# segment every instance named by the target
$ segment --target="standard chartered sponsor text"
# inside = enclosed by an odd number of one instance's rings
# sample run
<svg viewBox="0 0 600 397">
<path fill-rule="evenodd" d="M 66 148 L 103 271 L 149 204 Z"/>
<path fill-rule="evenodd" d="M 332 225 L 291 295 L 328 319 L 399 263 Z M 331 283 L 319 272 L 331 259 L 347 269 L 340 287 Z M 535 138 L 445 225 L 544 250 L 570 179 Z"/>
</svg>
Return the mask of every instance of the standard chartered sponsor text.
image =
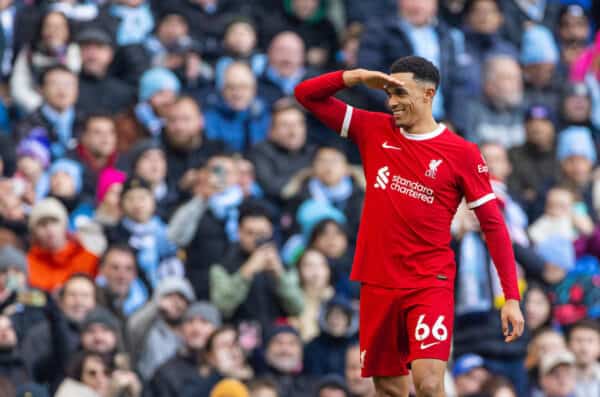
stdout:
<svg viewBox="0 0 600 397">
<path fill-rule="evenodd" d="M 390 187 L 393 190 L 406 195 L 410 197 L 427 203 L 432 204 L 434 200 L 434 190 L 417 182 L 409 180 L 398 175 L 394 175 Z"/>
</svg>

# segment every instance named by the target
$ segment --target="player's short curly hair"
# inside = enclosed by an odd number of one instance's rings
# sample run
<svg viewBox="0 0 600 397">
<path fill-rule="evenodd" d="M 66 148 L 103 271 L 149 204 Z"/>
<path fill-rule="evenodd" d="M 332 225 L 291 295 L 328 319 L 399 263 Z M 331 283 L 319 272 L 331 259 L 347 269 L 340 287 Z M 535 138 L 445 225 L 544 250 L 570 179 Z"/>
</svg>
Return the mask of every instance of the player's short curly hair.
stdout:
<svg viewBox="0 0 600 397">
<path fill-rule="evenodd" d="M 436 89 L 438 88 L 440 81 L 440 75 L 438 69 L 433 63 L 422 57 L 416 56 L 406 56 L 395 61 L 390 68 L 390 73 L 412 73 L 415 80 L 434 84 Z"/>
</svg>

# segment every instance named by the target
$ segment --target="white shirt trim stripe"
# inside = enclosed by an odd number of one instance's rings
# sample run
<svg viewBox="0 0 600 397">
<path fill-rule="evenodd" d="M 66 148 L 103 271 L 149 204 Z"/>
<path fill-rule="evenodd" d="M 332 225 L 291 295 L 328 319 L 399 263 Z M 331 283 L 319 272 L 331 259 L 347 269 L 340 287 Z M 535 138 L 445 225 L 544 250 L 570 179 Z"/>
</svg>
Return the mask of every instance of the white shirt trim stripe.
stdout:
<svg viewBox="0 0 600 397">
<path fill-rule="evenodd" d="M 437 128 L 433 131 L 427 133 L 419 134 L 413 134 L 405 132 L 402 128 L 400 131 L 404 137 L 411 140 L 415 140 L 419 141 L 422 140 L 426 140 L 434 138 L 440 135 L 446 128 L 446 127 L 443 123 L 439 123 Z"/>
<path fill-rule="evenodd" d="M 493 193 L 489 193 L 478 199 L 469 203 L 466 204 L 469 209 L 473 209 L 482 205 L 496 198 L 495 194 Z"/>
<path fill-rule="evenodd" d="M 353 111 L 353 107 L 349 105 L 347 105 L 345 114 L 341 130 L 340 132 L 340 136 L 346 138 L 348 135 L 348 133 L 351 121 Z"/>
</svg>

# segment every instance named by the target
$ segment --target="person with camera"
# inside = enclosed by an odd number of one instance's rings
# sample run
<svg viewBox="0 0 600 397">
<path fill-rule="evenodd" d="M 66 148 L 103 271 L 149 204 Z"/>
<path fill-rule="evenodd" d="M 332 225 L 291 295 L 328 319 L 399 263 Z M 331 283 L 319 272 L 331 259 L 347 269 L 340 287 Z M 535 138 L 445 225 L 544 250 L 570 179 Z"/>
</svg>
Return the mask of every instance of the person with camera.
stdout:
<svg viewBox="0 0 600 397">
<path fill-rule="evenodd" d="M 276 319 L 300 314 L 303 307 L 303 294 L 299 284 L 297 271 L 285 269 L 273 238 L 273 226 L 268 209 L 258 201 L 246 201 L 240 208 L 238 225 L 239 243 L 231 247 L 221 262 L 213 264 L 210 269 L 210 290 L 211 300 L 221 311 L 226 319 L 237 324 L 253 320 L 264 329 L 269 329 Z"/>
</svg>

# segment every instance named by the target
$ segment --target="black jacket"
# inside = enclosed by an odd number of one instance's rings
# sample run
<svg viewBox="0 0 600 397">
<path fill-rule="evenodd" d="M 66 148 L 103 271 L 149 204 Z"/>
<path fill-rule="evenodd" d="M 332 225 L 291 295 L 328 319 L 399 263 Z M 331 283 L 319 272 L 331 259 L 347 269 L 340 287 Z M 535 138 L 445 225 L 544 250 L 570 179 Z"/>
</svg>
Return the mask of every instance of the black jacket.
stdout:
<svg viewBox="0 0 600 397">
<path fill-rule="evenodd" d="M 13 385 L 17 386 L 25 383 L 31 380 L 25 361 L 21 354 L 15 349 L 12 350 L 0 352 L 0 376 L 9 379 Z"/>
<path fill-rule="evenodd" d="M 144 397 L 179 397 L 185 385 L 193 382 L 199 377 L 198 370 L 198 364 L 194 355 L 182 350 L 175 356 L 159 367 L 150 381 L 144 391 Z"/>
<path fill-rule="evenodd" d="M 310 166 L 316 150 L 315 146 L 310 144 L 306 144 L 298 151 L 292 152 L 278 145 L 269 139 L 254 146 L 249 153 L 248 157 L 255 167 L 256 178 L 258 182 L 263 189 L 268 199 L 279 205 L 283 204 L 281 194 L 283 188 L 296 173 L 302 169 Z"/>
<path fill-rule="evenodd" d="M 76 106 L 82 113 L 105 112 L 113 114 L 124 111 L 136 100 L 135 91 L 132 87 L 120 80 L 110 76 L 100 79 L 90 75 L 82 71 L 79 77 L 79 94 Z"/>
</svg>

